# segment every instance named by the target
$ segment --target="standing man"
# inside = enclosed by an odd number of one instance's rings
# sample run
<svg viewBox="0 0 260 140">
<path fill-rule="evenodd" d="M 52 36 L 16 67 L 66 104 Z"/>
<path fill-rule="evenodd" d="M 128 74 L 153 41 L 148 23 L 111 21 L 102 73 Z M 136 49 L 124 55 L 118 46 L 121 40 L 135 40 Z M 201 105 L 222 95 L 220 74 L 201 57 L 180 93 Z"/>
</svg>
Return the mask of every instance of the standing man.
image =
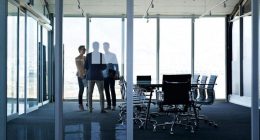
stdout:
<svg viewBox="0 0 260 140">
<path fill-rule="evenodd" d="M 106 97 L 107 104 L 107 108 L 105 109 L 111 110 L 109 109 L 115 110 L 116 106 L 116 101 L 115 84 L 115 80 L 119 78 L 119 71 L 117 58 L 115 54 L 109 51 L 110 46 L 108 42 L 104 42 L 103 44 L 103 48 L 105 53 L 105 59 L 107 64 L 107 68 L 106 71 L 104 75 L 104 85 Z M 112 109 L 111 106 L 111 96 L 112 98 Z"/>
<path fill-rule="evenodd" d="M 99 43 L 97 42 L 93 42 L 93 51 L 92 53 L 88 53 L 86 59 L 85 67 L 87 71 L 87 75 L 86 75 L 88 82 L 88 90 L 87 88 L 88 94 L 88 100 L 89 106 L 88 104 L 89 110 L 90 114 L 91 113 L 93 108 L 92 107 L 92 96 L 95 83 L 97 85 L 100 96 L 100 99 L 101 113 L 106 113 L 106 111 L 104 109 L 104 92 L 103 94 L 104 86 L 104 79 L 102 71 L 106 69 L 106 64 L 104 56 L 104 54 L 100 53 L 99 50 Z"/>
</svg>

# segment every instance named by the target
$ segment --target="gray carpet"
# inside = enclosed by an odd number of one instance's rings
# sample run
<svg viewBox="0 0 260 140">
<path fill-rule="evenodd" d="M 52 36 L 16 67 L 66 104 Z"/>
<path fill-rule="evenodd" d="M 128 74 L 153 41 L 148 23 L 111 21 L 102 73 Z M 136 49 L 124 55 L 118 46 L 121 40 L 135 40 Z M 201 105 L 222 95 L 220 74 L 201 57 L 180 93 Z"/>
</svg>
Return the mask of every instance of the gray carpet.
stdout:
<svg viewBox="0 0 260 140">
<path fill-rule="evenodd" d="M 166 140 L 170 139 L 181 140 L 232 140 L 250 140 L 250 109 L 245 107 L 223 102 L 216 102 L 214 105 L 202 107 L 202 113 L 206 115 L 211 119 L 216 121 L 220 127 L 216 128 L 212 127 L 202 122 L 199 129 L 193 134 L 181 127 L 174 127 L 175 135 L 169 135 L 169 129 L 160 129 L 156 132 L 152 132 L 152 128 L 149 124 L 148 129 L 142 130 L 135 126 L 134 127 L 134 140 L 158 140 L 162 139 Z M 78 106 L 76 102 L 64 102 L 64 136 L 65 140 L 126 140 L 126 126 L 122 125 L 118 123 L 118 110 L 109 112 L 104 114 L 100 113 L 99 103 L 95 101 L 93 113 L 86 111 L 82 112 L 78 111 Z M 18 118 L 7 123 L 7 136 L 8 140 L 53 140 L 55 135 L 54 126 L 54 104 L 52 103 L 44 106 L 37 110 L 26 115 L 22 115 Z M 159 122 L 161 121 L 158 117 Z"/>
</svg>

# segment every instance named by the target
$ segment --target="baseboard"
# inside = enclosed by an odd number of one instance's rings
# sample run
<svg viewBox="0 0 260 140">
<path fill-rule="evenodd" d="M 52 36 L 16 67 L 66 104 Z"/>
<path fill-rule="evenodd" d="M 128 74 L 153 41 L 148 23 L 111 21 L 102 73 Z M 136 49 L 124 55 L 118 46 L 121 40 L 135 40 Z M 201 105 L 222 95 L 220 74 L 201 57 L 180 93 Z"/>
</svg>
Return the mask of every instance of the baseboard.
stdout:
<svg viewBox="0 0 260 140">
<path fill-rule="evenodd" d="M 229 102 L 240 105 L 247 107 L 251 107 L 251 97 L 242 96 L 236 95 L 230 95 L 229 98 Z M 259 108 L 260 110 L 260 105 Z M 260 100 L 259 101 L 260 103 Z"/>
</svg>

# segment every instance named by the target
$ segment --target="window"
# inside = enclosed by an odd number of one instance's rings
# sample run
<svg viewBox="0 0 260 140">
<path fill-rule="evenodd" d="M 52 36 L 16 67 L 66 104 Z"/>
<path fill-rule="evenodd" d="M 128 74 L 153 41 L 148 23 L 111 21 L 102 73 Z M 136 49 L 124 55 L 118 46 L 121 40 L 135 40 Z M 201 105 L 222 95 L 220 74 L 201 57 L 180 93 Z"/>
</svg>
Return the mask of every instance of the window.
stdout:
<svg viewBox="0 0 260 140">
<path fill-rule="evenodd" d="M 160 67 L 160 81 L 162 81 L 162 75 L 165 74 L 184 74 L 191 73 L 191 19 L 161 19 L 160 22 Z"/>
<path fill-rule="evenodd" d="M 211 75 L 217 75 L 217 82 L 216 80 L 217 85 L 215 87 L 216 98 L 221 99 L 227 98 L 226 97 L 226 84 L 225 76 L 226 78 L 225 69 L 225 63 L 226 59 L 225 50 L 225 20 L 224 16 L 219 18 L 206 18 L 196 19 L 195 22 L 195 49 L 194 58 L 195 56 L 194 65 L 195 73 L 202 75 L 207 75 L 209 79 L 210 74 Z"/>
</svg>

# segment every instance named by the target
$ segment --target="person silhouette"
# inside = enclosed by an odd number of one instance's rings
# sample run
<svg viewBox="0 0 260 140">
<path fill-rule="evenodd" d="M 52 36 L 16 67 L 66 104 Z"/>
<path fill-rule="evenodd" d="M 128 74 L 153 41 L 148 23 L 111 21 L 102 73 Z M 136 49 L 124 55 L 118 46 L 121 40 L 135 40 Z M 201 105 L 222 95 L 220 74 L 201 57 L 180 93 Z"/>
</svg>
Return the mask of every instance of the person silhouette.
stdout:
<svg viewBox="0 0 260 140">
<path fill-rule="evenodd" d="M 111 108 L 111 96 L 112 98 L 112 110 L 115 110 L 116 106 L 116 101 L 115 84 L 115 80 L 119 78 L 119 71 L 117 58 L 115 54 L 109 51 L 110 45 L 108 42 L 104 42 L 103 44 L 103 48 L 105 53 L 105 59 L 107 64 L 107 68 L 105 73 L 104 76 L 104 83 L 105 93 L 106 97 L 107 105 L 106 109 L 110 110 Z"/>
<path fill-rule="evenodd" d="M 92 43 L 93 48 L 93 52 L 87 54 L 85 66 L 85 68 L 87 71 L 86 78 L 88 81 L 88 90 L 87 88 L 88 96 L 88 102 L 89 112 L 92 112 L 92 96 L 95 83 L 97 85 L 100 96 L 100 99 L 101 113 L 106 113 L 106 111 L 104 109 L 104 91 L 103 93 L 104 87 L 104 80 L 103 73 L 102 71 L 106 69 L 106 64 L 104 54 L 100 53 L 99 50 L 99 43 L 96 41 Z"/>
</svg>

